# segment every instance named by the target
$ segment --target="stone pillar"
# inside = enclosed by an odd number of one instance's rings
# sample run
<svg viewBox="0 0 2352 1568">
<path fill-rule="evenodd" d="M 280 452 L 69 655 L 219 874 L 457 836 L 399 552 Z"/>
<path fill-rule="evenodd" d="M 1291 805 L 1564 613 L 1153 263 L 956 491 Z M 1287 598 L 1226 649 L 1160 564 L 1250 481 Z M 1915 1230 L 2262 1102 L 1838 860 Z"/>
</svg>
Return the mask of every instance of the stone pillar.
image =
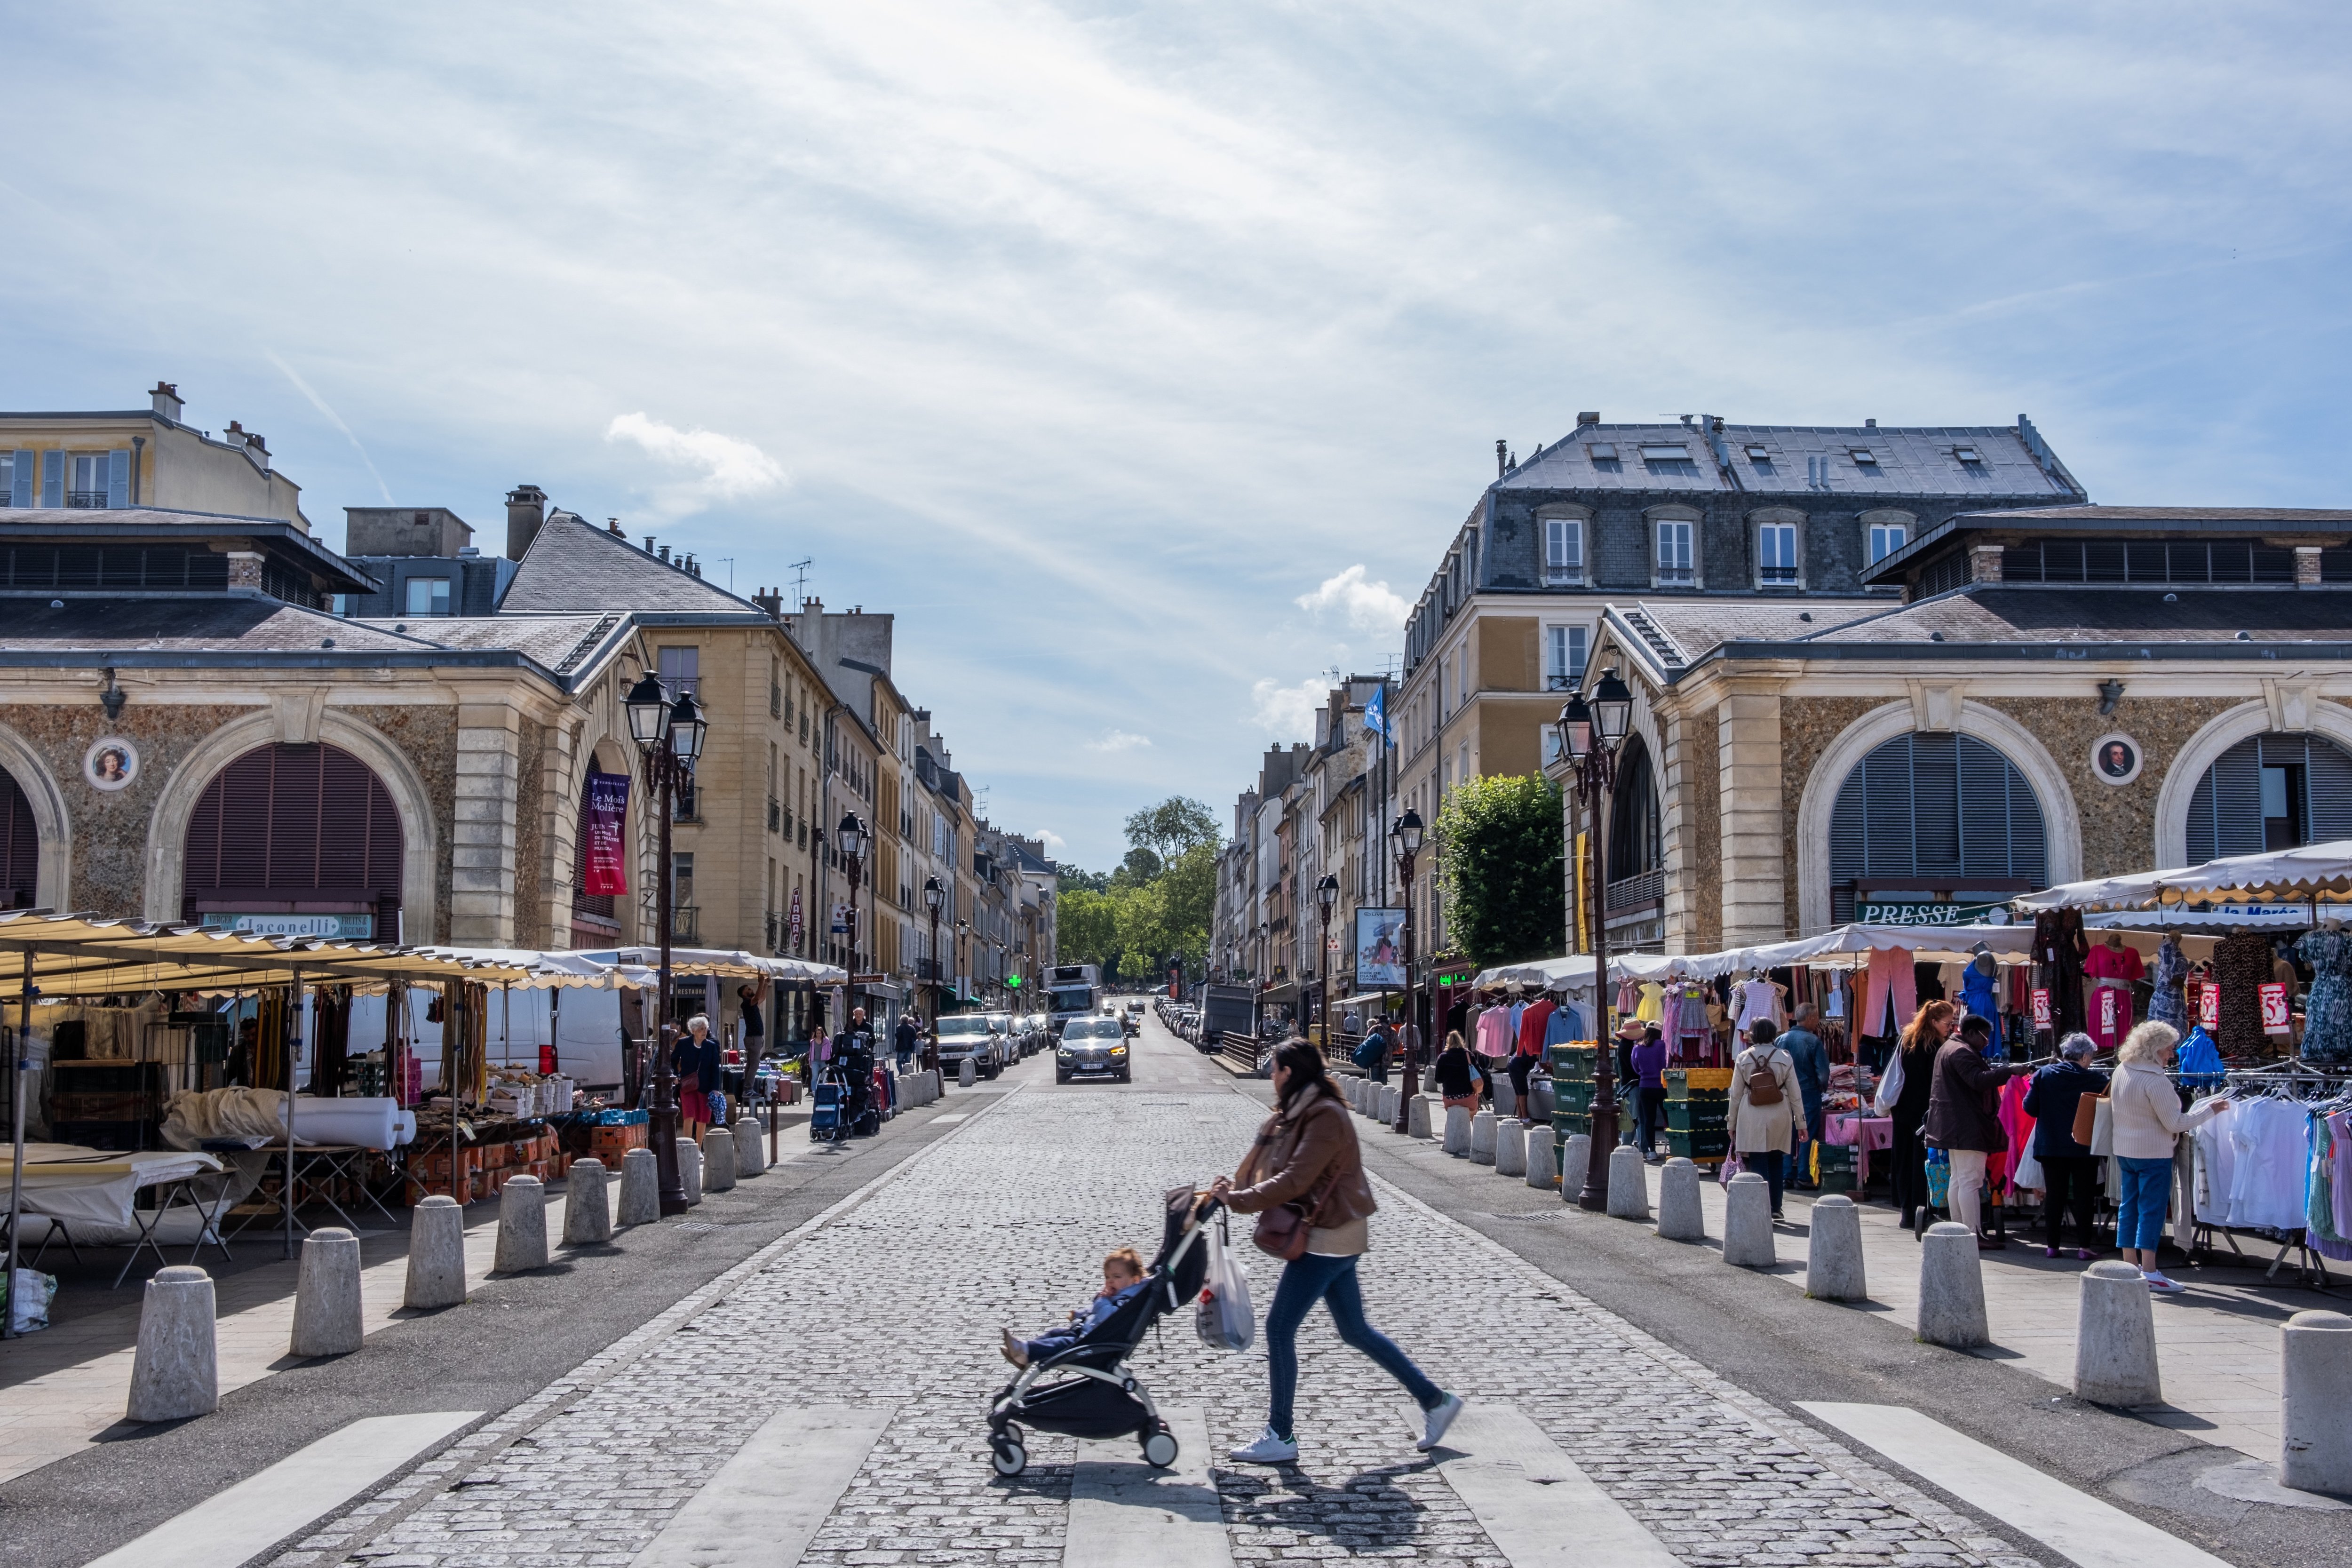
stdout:
<svg viewBox="0 0 2352 1568">
<path fill-rule="evenodd" d="M 1969 1226 L 1945 1220 L 1931 1226 L 1921 1241 L 1921 1275 L 1916 1337 L 1922 1342 L 1966 1351 L 1990 1342 L 1977 1239 Z"/>
<path fill-rule="evenodd" d="M 1572 1205 L 1577 1203 L 1584 1188 L 1588 1173 L 1591 1146 L 1591 1137 L 1585 1132 L 1571 1132 L 1560 1147 L 1559 1173 L 1559 1191 L 1564 1203 Z"/>
<path fill-rule="evenodd" d="M 452 875 L 448 941 L 455 945 L 509 946 L 515 945 L 515 885 L 520 716 L 504 704 L 467 703 L 459 707 L 451 853 Z"/>
<path fill-rule="evenodd" d="M 680 1183 L 688 1206 L 698 1205 L 703 1200 L 703 1157 L 699 1146 L 691 1139 L 681 1135 L 676 1141 Z"/>
<path fill-rule="evenodd" d="M 2321 549 L 2317 546 L 2295 546 L 2294 551 L 2294 583 L 2297 587 L 2316 587 L 2322 583 Z"/>
<path fill-rule="evenodd" d="M 1610 1216 L 1643 1221 L 1650 1217 L 1646 1180 L 1646 1163 L 1639 1150 L 1629 1144 L 1620 1144 L 1610 1152 L 1610 1177 L 1606 1210 Z"/>
<path fill-rule="evenodd" d="M 731 1191 L 737 1184 L 737 1144 L 732 1130 L 714 1125 L 706 1130 L 700 1143 L 703 1158 L 702 1190 L 711 1194 Z"/>
<path fill-rule="evenodd" d="M 265 557 L 258 552 L 231 551 L 226 552 L 228 563 L 228 586 L 232 589 L 248 589 L 257 593 L 263 591 Z"/>
<path fill-rule="evenodd" d="M 2092 1264 L 2080 1278 L 2074 1391 L 2078 1398 L 2095 1404 L 2125 1407 L 2158 1404 L 2162 1400 L 2150 1294 L 2140 1268 L 2112 1258 Z"/>
<path fill-rule="evenodd" d="M 289 1354 L 300 1358 L 345 1354 L 360 1350 L 364 1335 L 361 1287 L 361 1248 L 357 1237 L 346 1229 L 323 1227 L 306 1237 L 300 1253 Z"/>
<path fill-rule="evenodd" d="M 1998 584 L 2003 581 L 2003 565 L 2004 547 L 1997 544 L 1979 544 L 1971 547 L 1969 553 L 1970 581 L 1977 584 Z"/>
<path fill-rule="evenodd" d="M 650 1147 L 626 1150 L 622 1158 L 620 1188 L 615 1217 L 616 1226 L 625 1227 L 657 1222 L 660 1217 L 657 1156 Z"/>
<path fill-rule="evenodd" d="M 570 1169 L 562 1241 L 567 1246 L 602 1245 L 610 1242 L 614 1230 L 608 1183 L 608 1171 L 601 1160 L 588 1156 L 575 1160 Z"/>
<path fill-rule="evenodd" d="M 2296 1313 L 2282 1331 L 2283 1437 L 2282 1483 L 2294 1489 L 2333 1494 L 2352 1493 L 2352 1317 L 2330 1311 L 2308 1310 Z"/>
<path fill-rule="evenodd" d="M 1722 1249 L 1723 1262 L 1739 1267 L 1771 1268 L 1777 1262 L 1769 1184 L 1760 1173 L 1744 1171 L 1732 1178 L 1727 1188 L 1727 1206 Z"/>
<path fill-rule="evenodd" d="M 1668 1159 L 1661 1168 L 1661 1194 L 1655 1233 L 1664 1239 L 1696 1242 L 1705 1240 L 1704 1213 L 1701 1189 L 1702 1174 L 1693 1160 L 1678 1156 Z"/>
<path fill-rule="evenodd" d="M 1718 803 L 1721 849 L 1722 944 L 1725 948 L 1780 942 L 1788 934 L 1785 895 L 1788 847 L 1782 802 L 1780 700 L 1776 680 L 1737 680 L 1717 707 Z"/>
<path fill-rule="evenodd" d="M 1472 1113 L 1466 1106 L 1444 1107 L 1443 1144 L 1444 1152 L 1457 1158 L 1468 1158 L 1470 1152 Z"/>
<path fill-rule="evenodd" d="M 1811 1206 L 1806 1289 L 1809 1298 L 1832 1300 L 1863 1300 L 1868 1298 L 1859 1207 L 1845 1194 L 1828 1194 L 1817 1199 Z"/>
<path fill-rule="evenodd" d="M 1496 1119 L 1492 1110 L 1481 1109 L 1470 1120 L 1468 1137 L 1468 1155 L 1474 1164 L 1495 1164 L 1496 1142 Z"/>
<path fill-rule="evenodd" d="M 510 1178 L 501 1190 L 494 1270 L 500 1274 L 528 1272 L 547 1267 L 550 1261 L 543 1184 L 536 1176 L 522 1175 Z"/>
<path fill-rule="evenodd" d="M 1528 1126 L 1524 1137 L 1525 1182 L 1530 1188 L 1549 1190 L 1557 1181 L 1554 1130 L 1549 1123 L 1539 1122 Z"/>
<path fill-rule="evenodd" d="M 1507 1176 L 1525 1176 L 1527 1125 L 1516 1117 L 1501 1119 L 1496 1124 L 1493 1162 L 1497 1174 Z"/>
<path fill-rule="evenodd" d="M 140 1423 L 173 1421 L 213 1413 L 218 1405 L 215 1295 L 213 1280 L 200 1267 L 172 1265 L 158 1270 L 145 1284 L 127 1408 L 127 1419 Z"/>
<path fill-rule="evenodd" d="M 424 1310 L 462 1304 L 467 1295 L 463 1211 L 454 1199 L 438 1193 L 421 1199 L 412 1212 L 404 1306 Z"/>
</svg>

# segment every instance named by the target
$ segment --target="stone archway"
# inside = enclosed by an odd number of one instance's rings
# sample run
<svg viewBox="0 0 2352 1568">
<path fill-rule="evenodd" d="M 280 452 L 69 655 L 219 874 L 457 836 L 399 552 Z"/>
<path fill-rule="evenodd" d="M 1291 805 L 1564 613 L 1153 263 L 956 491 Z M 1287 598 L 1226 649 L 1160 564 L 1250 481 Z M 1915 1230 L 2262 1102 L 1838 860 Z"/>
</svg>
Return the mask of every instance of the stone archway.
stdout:
<svg viewBox="0 0 2352 1568">
<path fill-rule="evenodd" d="M 71 826 L 60 788 L 40 754 L 15 731 L 0 723 L 0 770 L 14 779 L 31 812 L 37 841 L 34 906 L 61 910 L 70 904 L 71 851 Z"/>
</svg>

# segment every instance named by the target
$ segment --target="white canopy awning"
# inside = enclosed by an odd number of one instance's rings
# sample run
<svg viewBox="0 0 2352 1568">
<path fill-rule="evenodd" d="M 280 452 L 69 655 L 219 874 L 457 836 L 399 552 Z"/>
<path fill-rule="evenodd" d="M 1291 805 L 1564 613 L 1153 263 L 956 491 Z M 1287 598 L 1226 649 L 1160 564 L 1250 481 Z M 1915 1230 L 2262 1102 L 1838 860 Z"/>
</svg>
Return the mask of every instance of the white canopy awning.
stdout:
<svg viewBox="0 0 2352 1568">
<path fill-rule="evenodd" d="M 1980 946 L 2006 963 L 2026 963 L 2031 952 L 2032 927 L 2023 925 L 1903 926 L 1849 924 L 1812 937 L 1697 955 L 1635 954 L 1612 960 L 1612 975 L 1639 981 L 1662 981 L 1675 975 L 1703 980 L 1748 972 L 1799 966 L 1843 969 L 1863 967 L 1873 951 L 1906 951 L 1915 963 L 1966 963 Z M 2122 931 L 2116 933 L 2145 960 L 2153 958 L 2166 933 L 2155 931 Z M 2183 934 L 2179 939 L 2191 962 L 2209 957 L 2215 938 Z"/>
<path fill-rule="evenodd" d="M 1572 954 L 1491 968 L 1473 977 L 1473 988 L 1483 989 L 1518 985 L 1530 989 L 1580 991 L 1591 989 L 1596 962 L 1591 954 Z"/>
<path fill-rule="evenodd" d="M 2085 910 L 2146 910 L 2200 904 L 2341 904 L 2352 902 L 2352 840 L 2338 840 L 2285 850 L 2210 860 L 2196 867 L 2077 881 L 2014 899 L 2011 906 L 2025 912 L 2071 908 Z"/>
</svg>

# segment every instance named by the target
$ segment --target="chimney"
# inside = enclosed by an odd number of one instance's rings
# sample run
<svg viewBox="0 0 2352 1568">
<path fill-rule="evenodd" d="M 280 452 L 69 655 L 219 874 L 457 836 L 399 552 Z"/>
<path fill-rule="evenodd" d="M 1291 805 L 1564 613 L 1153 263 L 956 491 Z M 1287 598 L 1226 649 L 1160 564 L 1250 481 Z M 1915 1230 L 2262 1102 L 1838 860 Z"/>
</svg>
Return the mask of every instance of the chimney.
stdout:
<svg viewBox="0 0 2352 1568">
<path fill-rule="evenodd" d="M 782 596 L 780 590 L 773 591 L 762 587 L 752 595 L 752 602 L 773 619 L 782 620 Z"/>
<path fill-rule="evenodd" d="M 1596 426 L 1601 421 L 1599 411 L 1579 412 L 1576 420 L 1577 425 L 1580 428 L 1589 426 Z"/>
<path fill-rule="evenodd" d="M 228 424 L 221 438 L 226 444 L 241 449 L 246 444 L 247 437 L 239 421 L 232 419 Z"/>
<path fill-rule="evenodd" d="M 152 411 L 175 424 L 181 421 L 184 405 L 174 384 L 159 381 L 151 393 Z"/>
<path fill-rule="evenodd" d="M 608 532 L 613 535 L 625 539 L 625 535 L 620 526 L 617 518 L 608 518 Z"/>
<path fill-rule="evenodd" d="M 1498 479 L 1506 475 L 1508 468 L 1507 442 L 1503 439 L 1497 439 L 1496 443 L 1496 454 Z"/>
<path fill-rule="evenodd" d="M 537 485 L 525 483 L 509 491 L 506 499 L 508 517 L 506 558 L 519 563 L 531 545 L 545 521 L 546 495 Z"/>
<path fill-rule="evenodd" d="M 671 558 L 670 547 L 665 544 L 658 546 L 656 552 L 664 563 L 667 563 Z"/>
</svg>

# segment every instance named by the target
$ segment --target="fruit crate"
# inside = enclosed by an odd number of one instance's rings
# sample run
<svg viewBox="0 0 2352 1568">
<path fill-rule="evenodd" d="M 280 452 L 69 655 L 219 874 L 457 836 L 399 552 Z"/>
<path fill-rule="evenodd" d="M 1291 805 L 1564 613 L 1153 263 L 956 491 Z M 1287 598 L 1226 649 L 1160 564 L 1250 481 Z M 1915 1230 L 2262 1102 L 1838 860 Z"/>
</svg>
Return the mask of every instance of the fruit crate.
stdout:
<svg viewBox="0 0 2352 1568">
<path fill-rule="evenodd" d="M 1589 1136 L 1591 1131 L 1591 1118 L 1588 1112 L 1580 1110 L 1573 1111 L 1563 1109 L 1555 1112 L 1553 1122 L 1556 1138 L 1556 1147 L 1572 1133 L 1583 1133 Z"/>
<path fill-rule="evenodd" d="M 1694 1132 L 1721 1132 L 1727 1128 L 1727 1107 L 1721 1104 L 1711 1106 L 1699 1102 L 1669 1100 L 1665 1107 L 1665 1126 L 1671 1131 Z"/>
<path fill-rule="evenodd" d="M 1570 1044 L 1549 1047 L 1550 1073 L 1556 1081 L 1591 1081 L 1595 1076 L 1598 1047 L 1591 1045 Z"/>
<path fill-rule="evenodd" d="M 1588 1113 L 1594 1097 L 1596 1086 L 1590 1080 L 1556 1080 L 1553 1085 L 1555 1115 L 1564 1112 Z"/>
<path fill-rule="evenodd" d="M 1664 1075 L 1669 1100 L 1704 1098 L 1708 1095 L 1727 1099 L 1733 1075 L 1732 1068 L 1668 1068 Z"/>
<path fill-rule="evenodd" d="M 1685 1158 L 1712 1160 L 1723 1158 L 1728 1152 L 1728 1134 L 1727 1130 L 1679 1131 L 1669 1128 L 1664 1134 L 1670 1154 Z"/>
</svg>

